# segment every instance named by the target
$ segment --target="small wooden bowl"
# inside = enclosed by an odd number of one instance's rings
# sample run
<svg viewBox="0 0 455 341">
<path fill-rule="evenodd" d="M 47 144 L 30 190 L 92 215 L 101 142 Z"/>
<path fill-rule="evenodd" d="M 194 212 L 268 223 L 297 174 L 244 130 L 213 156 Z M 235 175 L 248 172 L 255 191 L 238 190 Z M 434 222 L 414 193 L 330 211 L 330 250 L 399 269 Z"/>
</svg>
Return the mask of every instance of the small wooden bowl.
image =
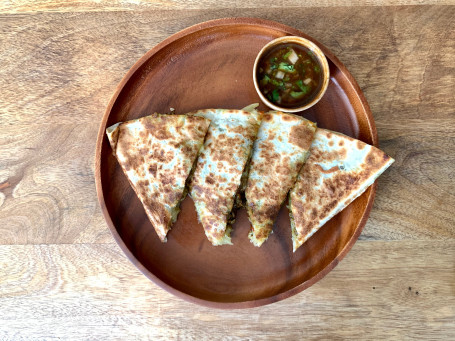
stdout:
<svg viewBox="0 0 455 341">
<path fill-rule="evenodd" d="M 317 103 L 322 97 L 326 91 L 329 83 L 330 75 L 330 70 L 329 65 L 325 56 L 321 49 L 316 44 L 309 40 L 298 36 L 284 36 L 271 41 L 262 48 L 258 54 L 254 63 L 253 72 L 253 78 L 254 86 L 263 103 L 269 107 L 276 110 L 286 112 L 299 112 L 308 109 Z M 290 43 L 297 44 L 311 51 L 317 59 L 321 67 L 323 77 L 322 80 L 322 85 L 318 93 L 306 103 L 297 107 L 289 108 L 280 106 L 269 101 L 260 90 L 257 78 L 257 70 L 258 64 L 264 54 L 268 53 L 273 48 L 279 45 Z"/>
</svg>

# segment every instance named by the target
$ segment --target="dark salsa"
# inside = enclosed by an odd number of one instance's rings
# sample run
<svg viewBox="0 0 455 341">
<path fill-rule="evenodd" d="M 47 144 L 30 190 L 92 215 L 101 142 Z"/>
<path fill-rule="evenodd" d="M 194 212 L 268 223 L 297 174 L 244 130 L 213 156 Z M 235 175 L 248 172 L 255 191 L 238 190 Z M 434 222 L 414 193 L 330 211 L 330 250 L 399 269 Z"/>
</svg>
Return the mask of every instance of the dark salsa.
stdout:
<svg viewBox="0 0 455 341">
<path fill-rule="evenodd" d="M 276 46 L 273 48 L 261 58 L 258 64 L 256 76 L 261 92 L 269 101 L 282 107 L 289 108 L 303 106 L 316 96 L 322 85 L 322 74 L 321 67 L 318 61 L 311 51 L 297 44 L 291 43 Z"/>
</svg>

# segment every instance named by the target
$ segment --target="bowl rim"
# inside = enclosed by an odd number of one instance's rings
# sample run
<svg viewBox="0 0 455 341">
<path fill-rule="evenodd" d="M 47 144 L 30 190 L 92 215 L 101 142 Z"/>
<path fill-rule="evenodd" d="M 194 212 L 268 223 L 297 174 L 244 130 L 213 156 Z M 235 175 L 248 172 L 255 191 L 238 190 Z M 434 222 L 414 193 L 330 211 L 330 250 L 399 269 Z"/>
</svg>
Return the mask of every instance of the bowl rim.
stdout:
<svg viewBox="0 0 455 341">
<path fill-rule="evenodd" d="M 359 237 L 366 223 L 373 205 L 376 189 L 376 182 L 364 193 L 368 193 L 367 205 L 355 231 L 351 238 L 335 258 L 316 275 L 291 289 L 273 296 L 250 301 L 230 302 L 211 301 L 196 297 L 181 291 L 164 282 L 145 267 L 134 255 L 126 245 L 116 228 L 110 216 L 105 203 L 101 173 L 101 156 L 104 143 L 108 143 L 105 133 L 107 122 L 113 107 L 125 85 L 140 67 L 159 50 L 188 35 L 198 31 L 214 27 L 242 25 L 260 26 L 293 35 L 300 35 L 307 38 L 308 35 L 297 29 L 275 21 L 249 17 L 226 17 L 228 18 L 214 19 L 193 25 L 175 33 L 157 44 L 139 58 L 123 77 L 117 86 L 108 104 L 100 122 L 95 151 L 95 182 L 97 195 L 101 210 L 108 226 L 116 242 L 127 257 L 146 277 L 158 286 L 177 297 L 196 304 L 212 308 L 223 309 L 243 309 L 257 307 L 277 302 L 295 295 L 310 287 L 324 277 L 343 259 L 353 246 Z M 328 58 L 338 67 L 354 90 L 363 109 L 371 136 L 371 144 L 378 147 L 378 138 L 375 123 L 369 106 L 364 95 L 359 86 L 349 71 L 334 54 L 324 46 L 311 38 L 321 49 Z"/>
<path fill-rule="evenodd" d="M 327 59 L 324 53 L 318 45 L 311 40 L 298 36 L 284 36 L 272 40 L 262 47 L 255 60 L 253 68 L 253 81 L 255 89 L 263 103 L 269 107 L 275 110 L 292 113 L 303 111 L 315 105 L 323 96 L 327 90 L 330 78 L 330 70 Z M 261 59 L 270 49 L 282 44 L 287 44 L 289 43 L 294 43 L 300 45 L 309 50 L 315 55 L 322 69 L 323 78 L 322 81 L 323 83 L 317 95 L 311 99 L 311 101 L 302 106 L 288 108 L 280 106 L 271 102 L 265 97 L 260 89 L 257 78 L 257 68 Z"/>
</svg>

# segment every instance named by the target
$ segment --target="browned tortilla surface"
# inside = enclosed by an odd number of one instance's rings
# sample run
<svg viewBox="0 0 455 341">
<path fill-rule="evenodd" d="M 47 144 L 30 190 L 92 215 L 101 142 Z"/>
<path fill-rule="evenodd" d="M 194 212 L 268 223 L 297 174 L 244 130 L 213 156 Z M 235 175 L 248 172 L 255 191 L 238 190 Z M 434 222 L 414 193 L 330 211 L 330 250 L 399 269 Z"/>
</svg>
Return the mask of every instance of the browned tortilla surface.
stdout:
<svg viewBox="0 0 455 341">
<path fill-rule="evenodd" d="M 271 231 L 275 220 L 288 192 L 293 186 L 300 170 L 306 160 L 316 127 L 314 123 L 296 115 L 276 111 L 265 113 L 254 144 L 247 185 L 245 190 L 246 206 L 252 228 L 249 234 L 250 241 L 256 246 L 260 246 L 268 237 Z"/>
<path fill-rule="evenodd" d="M 317 129 L 315 136 L 310 149 L 310 156 L 300 172 L 295 186 L 290 193 L 289 206 L 291 212 L 292 234 L 294 251 L 318 230 L 323 225 L 365 191 L 375 180 L 381 174 L 395 161 L 377 148 L 342 134 L 323 129 Z"/>
<path fill-rule="evenodd" d="M 201 117 L 182 115 L 168 115 L 154 114 L 139 119 L 117 124 L 107 129 L 108 136 L 113 152 L 134 190 L 144 206 L 145 211 L 161 241 L 166 241 L 166 236 L 178 214 L 180 201 L 183 199 L 186 180 L 190 173 L 194 162 L 203 143 L 210 121 Z"/>
</svg>

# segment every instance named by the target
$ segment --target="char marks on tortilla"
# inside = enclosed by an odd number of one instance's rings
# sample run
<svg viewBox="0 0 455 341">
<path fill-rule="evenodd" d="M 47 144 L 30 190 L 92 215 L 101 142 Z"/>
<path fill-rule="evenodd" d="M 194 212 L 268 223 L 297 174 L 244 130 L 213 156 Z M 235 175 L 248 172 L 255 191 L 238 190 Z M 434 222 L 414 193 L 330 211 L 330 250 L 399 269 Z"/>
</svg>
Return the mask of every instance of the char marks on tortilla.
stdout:
<svg viewBox="0 0 455 341">
<path fill-rule="evenodd" d="M 299 247 L 322 226 L 364 192 L 395 160 L 377 148 L 342 134 L 318 128 L 310 149 L 310 156 L 300 172 L 296 184 L 290 193 L 289 206 L 291 217 L 292 238 L 294 251 Z"/>
<path fill-rule="evenodd" d="M 126 122 L 114 124 L 106 130 L 113 152 L 133 189 L 142 203 L 146 213 L 161 241 L 166 241 L 166 236 L 172 224 L 176 219 L 180 209 L 180 202 L 184 198 L 186 180 L 190 173 L 204 140 L 210 121 L 201 117 L 182 115 L 163 115 L 155 114 Z"/>
<path fill-rule="evenodd" d="M 211 123 L 192 178 L 190 182 L 190 194 L 194 201 L 199 220 L 203 226 L 206 236 L 213 245 L 231 244 L 230 235 L 234 203 L 241 181 L 243 173 L 249 159 L 253 144 L 260 124 L 261 114 L 255 111 L 250 112 L 239 110 L 207 109 L 190 113 L 194 115 L 210 119 Z"/>
<path fill-rule="evenodd" d="M 254 146 L 249 171 L 247 184 L 245 190 L 246 206 L 249 218 L 252 225 L 249 235 L 250 241 L 256 246 L 260 246 L 267 240 L 279 211 L 289 191 L 295 183 L 297 176 L 307 157 L 316 127 L 314 123 L 296 115 L 279 112 L 269 112 L 264 114 Z"/>
</svg>

